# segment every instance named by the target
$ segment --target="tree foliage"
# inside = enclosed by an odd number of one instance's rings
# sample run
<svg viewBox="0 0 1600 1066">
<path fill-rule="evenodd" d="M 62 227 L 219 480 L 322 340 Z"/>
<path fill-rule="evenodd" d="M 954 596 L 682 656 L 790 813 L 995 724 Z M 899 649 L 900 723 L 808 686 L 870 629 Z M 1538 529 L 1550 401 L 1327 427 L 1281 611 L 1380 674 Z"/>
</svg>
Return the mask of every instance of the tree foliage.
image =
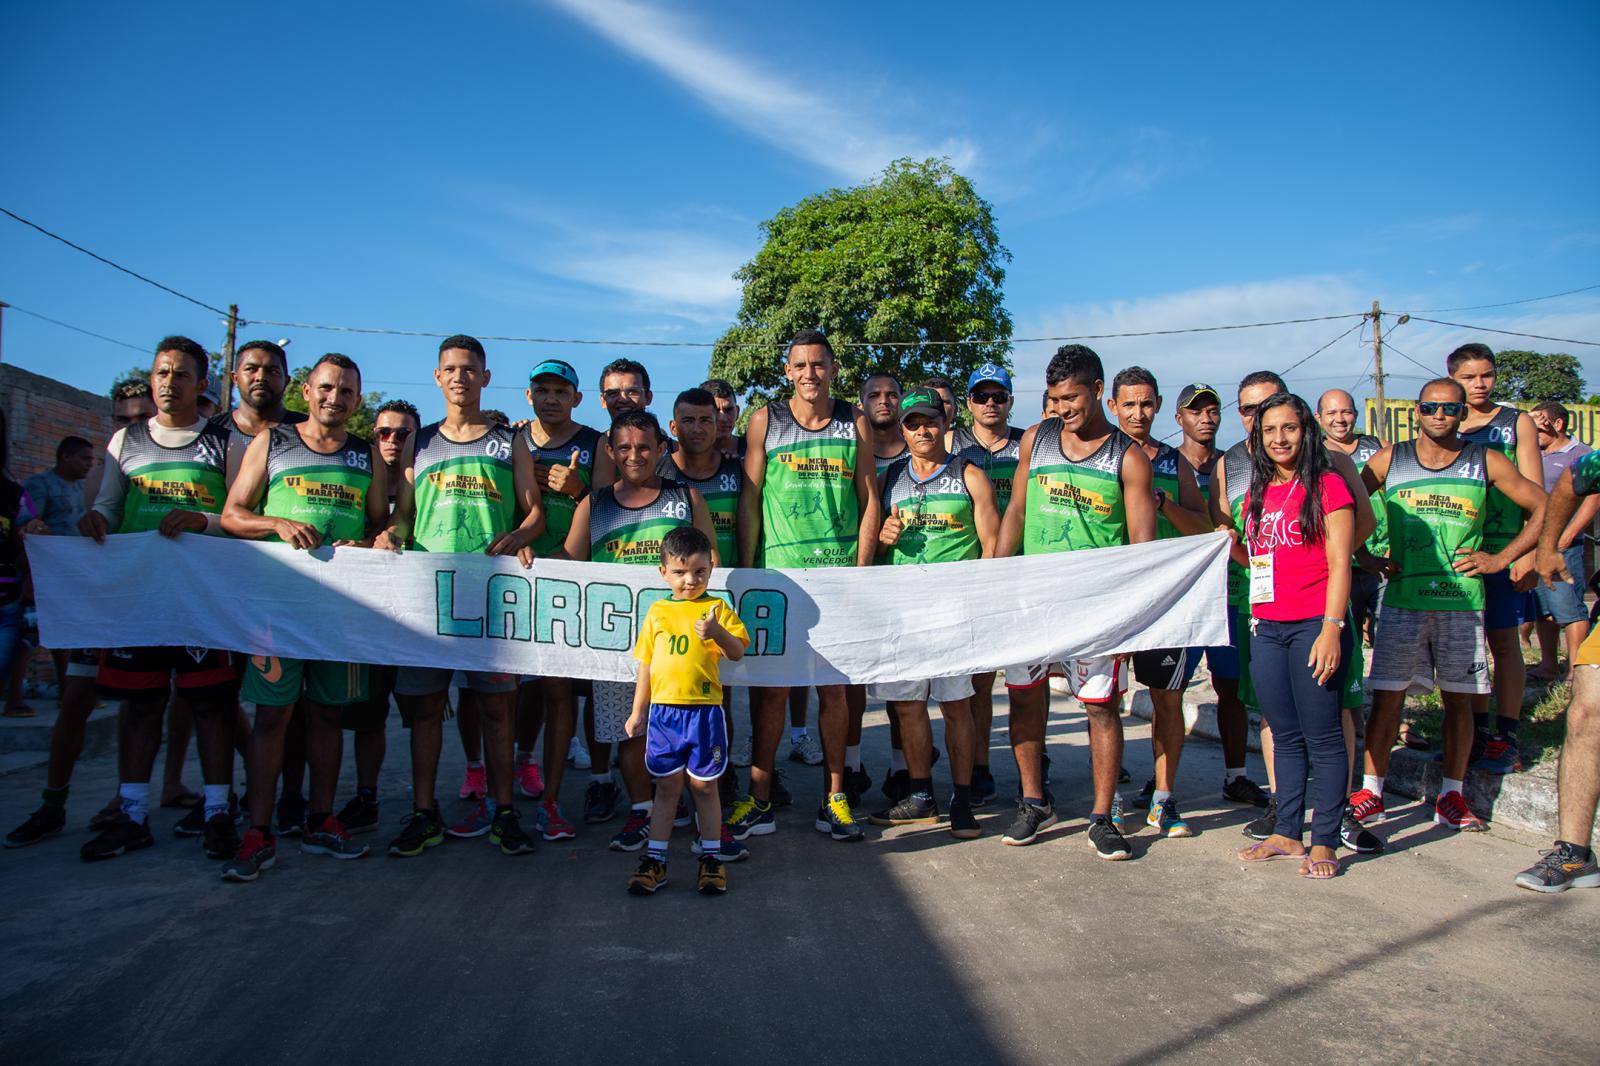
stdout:
<svg viewBox="0 0 1600 1066">
<path fill-rule="evenodd" d="M 854 401 L 866 375 L 885 368 L 909 384 L 939 373 L 962 387 L 971 371 L 989 360 L 1006 364 L 1013 321 L 1004 308 L 1002 287 L 1010 252 L 1000 244 L 990 205 L 946 161 L 898 159 L 878 179 L 854 188 L 829 190 L 788 207 L 762 224 L 766 244 L 735 275 L 744 285 L 736 323 L 716 342 L 710 372 L 750 395 L 749 408 L 763 404 L 784 386 L 781 357 L 787 340 L 803 328 L 820 328 L 828 334 L 841 365 L 835 394 Z M 959 341 L 953 345 L 929 345 L 928 341 Z"/>
<path fill-rule="evenodd" d="M 351 417 L 346 427 L 349 432 L 369 440 L 373 438 L 377 410 L 385 401 L 385 394 L 377 391 L 363 393 L 358 409 Z M 308 413 L 308 406 L 303 396 L 303 386 L 309 377 L 312 367 L 306 366 L 294 370 L 284 395 L 284 404 L 287 409 L 301 413 Z"/>
<path fill-rule="evenodd" d="M 1495 355 L 1497 382 L 1491 398 L 1498 401 L 1518 401 L 1580 403 L 1587 392 L 1578 358 L 1564 353 L 1547 354 L 1521 350 L 1503 350 Z"/>
</svg>

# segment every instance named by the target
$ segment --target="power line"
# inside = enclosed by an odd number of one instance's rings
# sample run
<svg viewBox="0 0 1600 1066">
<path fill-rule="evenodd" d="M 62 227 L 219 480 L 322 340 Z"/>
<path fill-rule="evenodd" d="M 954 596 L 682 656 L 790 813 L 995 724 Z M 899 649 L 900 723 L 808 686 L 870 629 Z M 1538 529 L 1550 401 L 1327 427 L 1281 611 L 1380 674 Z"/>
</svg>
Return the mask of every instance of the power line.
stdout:
<svg viewBox="0 0 1600 1066">
<path fill-rule="evenodd" d="M 1420 314 L 1445 313 L 1511 306 L 1552 299 L 1594 290 L 1600 288 L 1600 284 L 1596 284 L 1549 295 L 1482 305 L 1433 309 L 1423 309 L 1419 311 L 1403 312 L 1415 315 Z"/>
<path fill-rule="evenodd" d="M 1600 341 L 1593 341 L 1554 337 L 1514 331 L 1496 329 L 1488 327 L 1443 321 L 1426 318 L 1413 314 L 1412 321 L 1425 322 L 1449 327 L 1503 335 L 1550 341 L 1558 343 L 1600 347 Z"/>
<path fill-rule="evenodd" d="M 50 317 L 21 307 L 11 303 L 5 303 L 5 307 L 37 319 L 117 345 L 145 354 L 149 354 L 147 348 L 106 336 Z"/>
<path fill-rule="evenodd" d="M 220 315 L 226 316 L 227 312 L 158 282 L 79 245 L 1 206 L 0 212 L 48 237 L 53 239 L 119 271 L 202 308 Z"/>
<path fill-rule="evenodd" d="M 1197 327 L 1084 335 L 1013 338 L 1003 340 L 933 340 L 841 343 L 836 347 L 853 348 L 901 348 L 967 346 L 995 346 L 1003 344 L 1051 343 L 1200 333 L 1281 326 L 1353 318 L 1365 318 L 1363 313 L 1349 313 L 1282 320 Z M 719 341 L 655 341 L 641 340 L 556 338 L 475 334 L 480 340 L 511 343 L 673 348 L 714 348 Z M 302 329 L 367 334 L 436 338 L 445 338 L 454 334 L 440 332 L 371 327 L 361 327 L 250 319 L 248 324 L 290 329 Z M 787 343 L 747 342 L 729 342 L 727 347 L 782 350 Z"/>
<path fill-rule="evenodd" d="M 1390 350 L 1394 352 L 1430 374 L 1430 378 L 1442 376 L 1436 368 L 1431 368 L 1389 343 L 1385 342 L 1386 350 Z"/>
</svg>

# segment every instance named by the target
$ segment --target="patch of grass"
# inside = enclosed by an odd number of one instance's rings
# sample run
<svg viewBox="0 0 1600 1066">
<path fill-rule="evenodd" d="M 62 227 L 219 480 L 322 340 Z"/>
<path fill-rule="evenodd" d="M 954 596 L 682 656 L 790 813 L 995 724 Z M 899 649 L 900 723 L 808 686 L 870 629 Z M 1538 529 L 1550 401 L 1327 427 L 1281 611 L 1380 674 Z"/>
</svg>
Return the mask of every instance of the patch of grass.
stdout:
<svg viewBox="0 0 1600 1066">
<path fill-rule="evenodd" d="M 1566 721 L 1565 712 L 1571 697 L 1570 686 L 1562 682 L 1546 686 L 1530 678 L 1517 739 L 1525 770 L 1557 757 L 1565 738 Z M 1442 750 L 1443 703 L 1439 692 L 1406 698 L 1403 717 L 1414 735 L 1423 736 L 1435 750 Z"/>
</svg>

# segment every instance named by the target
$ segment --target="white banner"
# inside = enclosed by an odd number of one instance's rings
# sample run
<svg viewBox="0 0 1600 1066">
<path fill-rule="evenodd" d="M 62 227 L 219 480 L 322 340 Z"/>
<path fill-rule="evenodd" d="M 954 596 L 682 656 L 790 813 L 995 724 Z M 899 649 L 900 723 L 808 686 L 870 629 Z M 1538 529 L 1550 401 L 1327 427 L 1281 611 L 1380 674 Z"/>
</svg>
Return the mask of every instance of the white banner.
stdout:
<svg viewBox="0 0 1600 1066">
<path fill-rule="evenodd" d="M 81 537 L 29 537 L 42 644 L 54 648 L 154 645 L 221 647 L 261 655 L 615 680 L 635 677 L 631 649 L 637 622 L 656 599 L 669 595 L 653 567 L 540 560 L 525 570 L 514 559 L 344 548 L 302 552 L 283 545 L 186 534 L 175 540 L 145 533 L 111 536 L 103 546 Z M 908 680 L 976 673 L 1009 665 L 1162 648 L 1226 644 L 1225 579 L 1228 537 L 1219 534 L 1124 547 L 995 560 L 855 569 L 717 570 L 711 592 L 732 602 L 751 632 L 753 646 L 742 662 L 722 668 L 726 684 L 801 685 Z"/>
</svg>

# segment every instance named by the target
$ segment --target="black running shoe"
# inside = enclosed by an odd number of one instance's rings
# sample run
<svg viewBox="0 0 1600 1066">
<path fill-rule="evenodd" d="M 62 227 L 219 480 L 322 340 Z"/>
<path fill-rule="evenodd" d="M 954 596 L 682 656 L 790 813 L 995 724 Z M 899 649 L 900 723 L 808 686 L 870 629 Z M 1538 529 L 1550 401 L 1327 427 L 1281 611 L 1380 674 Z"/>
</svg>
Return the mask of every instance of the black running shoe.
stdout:
<svg viewBox="0 0 1600 1066">
<path fill-rule="evenodd" d="M 135 823 L 124 813 L 119 812 L 103 831 L 82 846 L 80 856 L 85 863 L 115 858 L 128 852 L 153 846 L 154 840 L 147 823 Z"/>
<path fill-rule="evenodd" d="M 583 816 L 585 822 L 591 824 L 603 823 L 614 817 L 620 797 L 620 791 L 614 783 L 609 781 L 592 781 L 586 789 Z"/>
<path fill-rule="evenodd" d="M 390 843 L 388 850 L 390 855 L 396 857 L 412 857 L 420 855 L 425 849 L 442 844 L 445 838 L 444 827 L 436 810 L 416 810 L 406 820 L 401 834 Z"/>
<path fill-rule="evenodd" d="M 1124 836 L 1109 820 L 1096 819 L 1091 821 L 1088 832 L 1088 842 L 1099 858 L 1114 861 L 1131 858 L 1131 850 Z"/>
<path fill-rule="evenodd" d="M 1571 888 L 1600 888 L 1600 869 L 1592 849 L 1587 860 L 1581 860 L 1573 844 L 1557 841 L 1555 848 L 1542 852 L 1538 863 L 1516 875 L 1514 882 L 1517 886 L 1543 893 L 1558 893 Z"/>
<path fill-rule="evenodd" d="M 769 791 L 769 801 L 774 808 L 787 807 L 793 805 L 793 798 L 783 781 L 783 771 L 775 770 L 772 775 Z"/>
<path fill-rule="evenodd" d="M 975 810 L 986 806 L 997 797 L 997 786 L 994 778 L 988 767 L 974 766 L 972 774 L 971 792 L 972 798 L 971 805 Z"/>
<path fill-rule="evenodd" d="M 885 798 L 892 804 L 896 803 L 910 795 L 910 782 L 908 770 L 890 771 L 886 774 L 880 789 Z"/>
<path fill-rule="evenodd" d="M 855 769 L 846 768 L 844 775 L 844 782 L 845 792 L 852 807 L 859 807 L 863 796 L 872 788 L 872 777 L 863 764 Z"/>
<path fill-rule="evenodd" d="M 1275 830 L 1277 822 L 1277 804 L 1275 798 L 1269 798 L 1261 816 L 1245 825 L 1242 830 L 1243 834 L 1255 840 L 1265 840 L 1272 835 Z"/>
<path fill-rule="evenodd" d="M 203 845 L 207 857 L 214 860 L 225 861 L 234 858 L 240 845 L 240 837 L 233 819 L 227 812 L 223 811 L 214 815 L 205 822 Z"/>
<path fill-rule="evenodd" d="M 1057 819 L 1052 806 L 1039 807 L 1024 801 L 1019 803 L 1016 817 L 1002 836 L 1002 843 L 1017 846 L 1031 844 L 1036 838 L 1040 831 L 1056 823 Z"/>
<path fill-rule="evenodd" d="M 61 832 L 65 823 L 65 807 L 45 805 L 30 815 L 24 823 L 5 837 L 3 845 L 7 848 L 18 848 L 32 845 Z"/>
<path fill-rule="evenodd" d="M 1348 806 L 1343 813 L 1340 834 L 1341 842 L 1346 848 L 1359 854 L 1377 854 L 1384 850 L 1384 842 L 1373 832 L 1365 828 L 1355 818 L 1352 810 Z"/>
<path fill-rule="evenodd" d="M 726 772 L 719 777 L 718 782 L 720 805 L 724 808 L 731 808 L 743 794 L 739 784 L 737 772 L 730 766 Z"/>
<path fill-rule="evenodd" d="M 1155 788 L 1155 781 L 1152 777 L 1135 796 L 1131 804 L 1132 809 L 1148 810 L 1151 805 Z"/>
<path fill-rule="evenodd" d="M 174 835 L 180 837 L 199 837 L 204 836 L 206 821 L 203 803 L 197 803 L 174 825 L 173 830 Z"/>
<path fill-rule="evenodd" d="M 337 819 L 345 828 L 348 833 L 354 834 L 374 831 L 379 823 L 380 805 L 377 801 L 368 802 L 358 795 L 353 797 L 337 814 Z"/>
<path fill-rule="evenodd" d="M 951 835 L 959 839 L 972 839 L 982 835 L 982 830 L 974 815 L 971 805 L 952 802 L 949 813 L 949 830 Z"/>
<path fill-rule="evenodd" d="M 534 840 L 522 828 L 518 814 L 514 809 L 509 807 L 496 810 L 492 832 L 498 841 L 501 852 L 506 855 L 521 855 L 532 854 L 536 847 Z"/>
<path fill-rule="evenodd" d="M 276 837 L 291 837 L 304 835 L 307 810 L 307 802 L 303 797 L 286 795 L 279 799 L 276 810 Z"/>
<path fill-rule="evenodd" d="M 1271 799 L 1270 794 L 1246 776 L 1239 776 L 1225 783 L 1222 793 L 1225 800 L 1236 803 L 1248 804 L 1258 807 L 1266 807 Z"/>
<path fill-rule="evenodd" d="M 1131 783 L 1131 776 L 1124 765 L 1123 767 L 1119 767 L 1118 783 Z"/>
<path fill-rule="evenodd" d="M 872 814 L 868 820 L 871 824 L 882 826 L 891 826 L 911 824 L 931 824 L 939 821 L 940 813 L 936 802 L 931 795 L 925 793 L 918 795 L 909 795 L 885 810 Z"/>
</svg>

